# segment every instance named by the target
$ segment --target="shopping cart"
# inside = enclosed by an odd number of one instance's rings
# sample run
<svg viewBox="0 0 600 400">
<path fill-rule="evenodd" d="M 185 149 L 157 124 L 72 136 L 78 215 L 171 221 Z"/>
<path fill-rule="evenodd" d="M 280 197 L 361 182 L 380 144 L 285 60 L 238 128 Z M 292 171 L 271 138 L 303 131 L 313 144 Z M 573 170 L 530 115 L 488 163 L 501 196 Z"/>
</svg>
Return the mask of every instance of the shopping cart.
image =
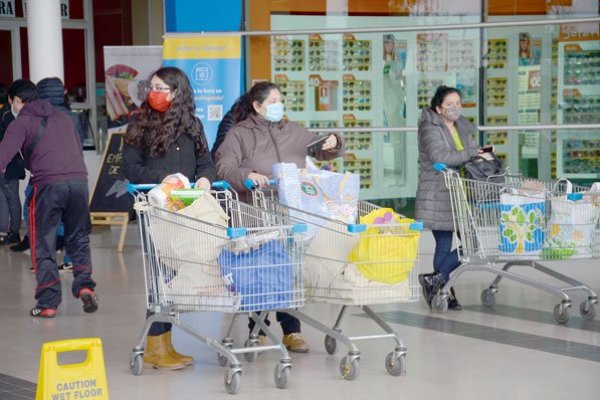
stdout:
<svg viewBox="0 0 600 400">
<path fill-rule="evenodd" d="M 552 182 L 507 175 L 502 183 L 471 180 L 462 177 L 458 171 L 449 168 L 438 162 L 433 168 L 444 174 L 445 182 L 449 190 L 455 230 L 460 237 L 461 246 L 459 250 L 461 265 L 452 273 L 448 282 L 432 299 L 432 310 L 439 312 L 446 312 L 448 305 L 447 301 L 450 289 L 465 271 L 486 271 L 497 275 L 491 285 L 481 293 L 481 302 L 488 307 L 494 307 L 500 281 L 505 278 L 557 295 L 562 301 L 555 306 L 553 314 L 556 321 L 564 325 L 569 319 L 572 302 L 567 292 L 584 291 L 588 297 L 581 302 L 579 310 L 582 317 L 587 320 L 593 320 L 596 314 L 598 296 L 589 286 L 543 265 L 541 261 L 569 260 L 575 258 L 598 258 L 600 254 L 600 230 L 598 224 L 598 205 L 576 203 L 588 188 L 571 184 L 563 180 Z M 528 266 L 565 283 L 566 287 L 554 286 L 508 270 L 515 266 Z M 568 215 L 561 220 L 556 220 L 556 214 L 566 209 Z M 561 238 L 561 234 L 569 234 L 569 242 Z"/>
<path fill-rule="evenodd" d="M 204 219 L 198 219 L 149 204 L 143 189 L 147 190 L 156 185 L 128 185 L 135 198 L 134 208 L 137 214 L 141 239 L 148 310 L 153 313 L 147 319 L 131 355 L 130 369 L 135 376 L 143 373 L 144 341 L 153 322 L 171 323 L 216 351 L 220 366 L 228 366 L 224 381 L 226 392 L 236 394 L 240 389 L 241 365 L 236 355 L 269 350 L 280 350 L 281 358 L 275 369 L 275 385 L 282 389 L 287 387 L 291 368 L 291 359 L 286 349 L 267 327 L 259 313 L 266 311 L 300 307 L 305 301 L 301 269 L 304 257 L 304 243 L 307 227 L 302 224 L 281 224 L 283 218 L 237 200 L 226 182 L 216 182 L 212 187 L 219 189 L 211 192 L 221 208 L 225 223 L 208 222 Z M 233 348 L 233 342 L 222 343 L 198 331 L 180 318 L 182 313 L 212 311 L 227 313 L 247 313 L 276 345 Z"/>
<path fill-rule="evenodd" d="M 404 376 L 406 372 L 406 348 L 400 336 L 372 309 L 372 305 L 413 302 L 419 300 L 418 271 L 418 247 L 422 222 L 393 223 L 386 225 L 349 224 L 281 204 L 276 198 L 274 190 L 269 188 L 258 189 L 251 180 L 246 180 L 245 186 L 252 191 L 253 205 L 296 222 L 308 224 L 311 241 L 306 250 L 304 268 L 304 284 L 307 301 L 341 305 L 341 309 L 332 328 L 297 310 L 285 311 L 327 335 L 324 342 L 326 351 L 332 355 L 336 353 L 338 340 L 349 348 L 348 354 L 340 360 L 339 370 L 345 380 L 354 380 L 360 375 L 359 363 L 362 354 L 354 342 L 365 340 L 392 338 L 397 346 L 386 356 L 385 364 L 387 371 L 394 376 Z M 383 330 L 385 334 L 361 336 L 350 336 L 342 333 L 341 325 L 350 306 L 357 306 Z M 361 200 L 358 204 L 358 216 L 363 217 L 380 207 Z M 363 256 L 356 256 L 356 251 L 361 252 L 361 246 L 367 246 L 362 248 Z M 353 263 L 349 261 L 349 254 L 355 254 Z M 277 180 L 270 180 L 269 185 L 275 185 Z"/>
</svg>

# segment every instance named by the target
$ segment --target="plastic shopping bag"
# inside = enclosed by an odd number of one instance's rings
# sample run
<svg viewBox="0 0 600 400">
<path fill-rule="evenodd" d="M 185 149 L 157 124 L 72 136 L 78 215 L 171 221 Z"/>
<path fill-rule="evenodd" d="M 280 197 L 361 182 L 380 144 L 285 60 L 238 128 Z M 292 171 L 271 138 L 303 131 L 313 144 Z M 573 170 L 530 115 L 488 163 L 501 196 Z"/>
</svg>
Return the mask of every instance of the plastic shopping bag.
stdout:
<svg viewBox="0 0 600 400">
<path fill-rule="evenodd" d="M 417 256 L 420 231 L 411 231 L 409 226 L 415 220 L 406 218 L 400 218 L 391 208 L 379 208 L 360 218 L 360 224 L 368 224 L 366 231 L 360 233 L 360 240 L 348 256 L 348 261 L 355 264 L 359 272 L 369 280 L 387 284 L 395 284 L 406 280 L 414 265 Z"/>
<path fill-rule="evenodd" d="M 293 265 L 287 253 L 279 241 L 273 240 L 263 244 L 246 252 L 238 253 L 223 249 L 218 258 L 218 262 L 221 268 L 221 272 L 224 278 L 229 281 L 230 291 L 241 294 L 241 311 L 257 311 L 289 308 L 293 299 L 293 280 L 294 276 Z"/>
<path fill-rule="evenodd" d="M 221 247 L 227 243 L 228 239 L 223 228 L 227 226 L 229 219 L 213 196 L 207 192 L 188 207 L 175 212 L 160 211 L 160 218 L 151 218 L 150 229 L 151 235 L 157 254 L 161 257 L 161 262 L 176 271 L 181 267 L 189 263 L 209 265 L 214 264 L 220 252 Z"/>
<path fill-rule="evenodd" d="M 316 169 L 302 170 L 298 169 L 294 163 L 278 163 L 273 166 L 273 177 L 277 179 L 279 199 L 282 204 L 330 219 L 334 219 L 346 223 L 352 223 L 356 221 L 360 182 L 360 175 L 349 173 L 343 174 Z"/>
<path fill-rule="evenodd" d="M 545 217 L 546 211 L 545 192 L 518 189 L 511 193 L 503 193 L 500 197 L 500 219 L 499 223 L 500 235 L 500 242 L 499 250 L 504 253 L 508 254 L 523 255 L 534 255 L 539 254 L 543 246 L 545 237 Z"/>
<path fill-rule="evenodd" d="M 547 242 L 543 252 L 544 257 L 552 259 L 566 259 L 575 256 L 590 256 L 600 213 L 600 207 L 594 202 L 593 193 L 571 193 L 570 181 L 567 186 L 567 195 L 551 197 L 551 212 L 549 221 Z"/>
</svg>

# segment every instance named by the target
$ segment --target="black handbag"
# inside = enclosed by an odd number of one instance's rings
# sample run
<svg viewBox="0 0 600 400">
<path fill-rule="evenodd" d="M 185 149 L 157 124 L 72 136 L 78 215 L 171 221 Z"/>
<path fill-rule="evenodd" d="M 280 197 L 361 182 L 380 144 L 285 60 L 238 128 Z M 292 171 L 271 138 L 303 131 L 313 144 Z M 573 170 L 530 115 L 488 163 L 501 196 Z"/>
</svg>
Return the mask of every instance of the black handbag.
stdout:
<svg viewBox="0 0 600 400">
<path fill-rule="evenodd" d="M 505 176 L 505 170 L 503 162 L 492 153 L 484 153 L 473 158 L 468 162 L 464 166 L 466 177 L 467 179 L 497 183 L 503 183 Z"/>
<path fill-rule="evenodd" d="M 495 202 L 499 201 L 502 186 L 497 184 L 505 183 L 505 170 L 503 162 L 490 152 L 481 154 L 472 159 L 464 165 L 465 178 L 478 181 L 487 182 L 485 183 L 472 185 L 470 190 L 467 195 L 470 200 L 479 203 Z"/>
</svg>

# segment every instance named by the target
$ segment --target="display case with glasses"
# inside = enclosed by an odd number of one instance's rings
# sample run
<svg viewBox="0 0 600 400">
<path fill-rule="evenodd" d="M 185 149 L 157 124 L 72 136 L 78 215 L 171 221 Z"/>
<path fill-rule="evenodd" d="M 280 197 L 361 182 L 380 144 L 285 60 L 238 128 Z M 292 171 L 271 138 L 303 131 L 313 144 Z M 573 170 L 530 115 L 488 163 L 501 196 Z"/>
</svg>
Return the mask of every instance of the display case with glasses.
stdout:
<svg viewBox="0 0 600 400">
<path fill-rule="evenodd" d="M 487 53 L 484 57 L 485 63 L 485 67 L 489 69 L 502 69 L 507 67 L 508 59 L 508 40 L 504 38 L 495 38 L 487 40 Z"/>
<path fill-rule="evenodd" d="M 363 40 L 357 39 L 353 34 L 344 34 L 342 47 L 343 51 L 342 67 L 344 71 L 370 71 L 372 64 L 372 40 Z"/>
<path fill-rule="evenodd" d="M 583 40 L 576 43 L 570 42 L 568 38 L 561 36 L 559 44 L 558 65 L 558 122 L 566 124 L 589 124 L 600 123 L 600 40 Z M 597 179 L 600 175 L 600 139 L 597 132 L 593 130 L 571 130 L 557 132 L 557 176 L 573 179 Z"/>
<path fill-rule="evenodd" d="M 417 85 L 417 100 L 419 109 L 425 108 L 429 106 L 437 88 L 438 87 L 445 84 L 445 82 L 443 79 L 433 78 L 420 78 Z"/>
<path fill-rule="evenodd" d="M 371 189 L 373 184 L 373 162 L 371 158 L 355 158 L 344 158 L 344 171 L 354 173 L 360 175 L 360 189 L 365 190 Z"/>
<path fill-rule="evenodd" d="M 338 121 L 334 120 L 310 120 L 309 125 L 310 129 L 324 129 L 337 128 L 338 126 Z M 318 132 L 316 133 L 320 133 L 322 132 Z"/>
<path fill-rule="evenodd" d="M 301 39 L 291 39 L 285 36 L 274 36 L 272 40 L 272 48 L 273 68 L 275 72 L 297 71 L 300 72 L 304 70 L 305 51 L 304 46 L 305 41 Z"/>
<path fill-rule="evenodd" d="M 508 78 L 504 77 L 491 77 L 486 79 L 485 97 L 486 107 L 505 107 L 507 103 L 508 95 L 508 86 L 507 84 Z"/>
<path fill-rule="evenodd" d="M 345 145 L 346 151 L 363 151 L 372 149 L 372 132 L 345 132 L 344 135 Z M 371 120 L 365 119 L 358 119 L 352 114 L 344 114 L 343 121 L 344 127 L 357 128 L 371 127 Z"/>
<path fill-rule="evenodd" d="M 287 76 L 283 74 L 275 75 L 274 81 L 280 88 L 286 111 L 295 112 L 303 112 L 306 108 L 306 97 L 305 82 L 302 80 L 289 80 Z"/>
<path fill-rule="evenodd" d="M 420 72 L 440 72 L 447 71 L 448 63 L 448 33 L 419 33 L 417 36 L 417 70 Z"/>
<path fill-rule="evenodd" d="M 343 90 L 342 94 L 343 102 L 343 111 L 355 112 L 358 111 L 370 111 L 372 104 L 372 87 L 371 80 L 357 80 L 355 76 L 350 74 L 345 74 L 343 78 Z"/>
<path fill-rule="evenodd" d="M 477 68 L 478 66 L 476 58 L 476 45 L 474 40 L 469 40 L 462 39 L 458 40 L 449 40 L 448 45 L 448 70 L 455 71 L 463 71 Z"/>
<path fill-rule="evenodd" d="M 313 35 L 309 35 L 308 48 L 308 69 L 311 71 L 337 71 L 340 65 L 339 50 L 340 44 L 338 40 L 326 40 L 321 37 L 321 35 L 315 34 Z"/>
</svg>

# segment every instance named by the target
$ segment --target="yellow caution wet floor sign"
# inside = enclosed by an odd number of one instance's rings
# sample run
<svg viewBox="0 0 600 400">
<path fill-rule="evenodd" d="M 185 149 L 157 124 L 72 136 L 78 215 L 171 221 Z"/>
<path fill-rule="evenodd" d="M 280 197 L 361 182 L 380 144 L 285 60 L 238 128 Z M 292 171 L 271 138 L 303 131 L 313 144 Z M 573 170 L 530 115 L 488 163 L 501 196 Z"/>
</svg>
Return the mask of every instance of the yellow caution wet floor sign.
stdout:
<svg viewBox="0 0 600 400">
<path fill-rule="evenodd" d="M 101 338 L 85 338 L 45 343 L 42 348 L 36 396 L 36 400 L 109 400 Z M 78 364 L 58 365 L 58 353 L 70 352 L 83 351 L 87 352 L 86 360 Z"/>
</svg>

